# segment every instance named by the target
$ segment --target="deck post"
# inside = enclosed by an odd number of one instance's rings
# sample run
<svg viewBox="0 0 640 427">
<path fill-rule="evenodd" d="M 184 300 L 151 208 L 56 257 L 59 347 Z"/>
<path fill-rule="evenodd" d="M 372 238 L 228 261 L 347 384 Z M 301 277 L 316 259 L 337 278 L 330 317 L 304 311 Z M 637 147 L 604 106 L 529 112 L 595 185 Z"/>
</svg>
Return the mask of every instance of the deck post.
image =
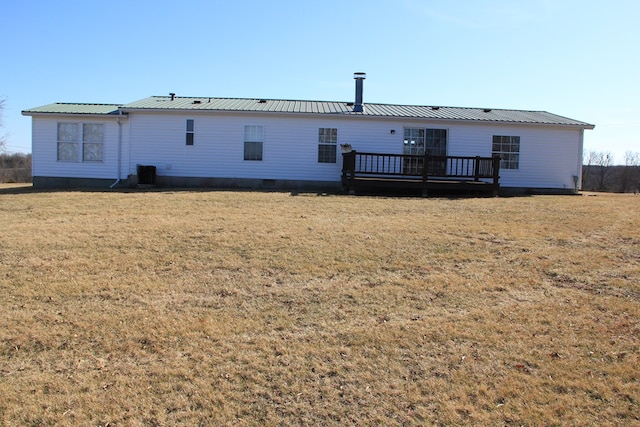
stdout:
<svg viewBox="0 0 640 427">
<path fill-rule="evenodd" d="M 476 156 L 475 159 L 474 177 L 474 181 L 477 182 L 479 181 L 480 169 L 480 156 Z"/>
<path fill-rule="evenodd" d="M 494 196 L 498 196 L 499 190 L 499 178 L 500 160 L 500 156 L 498 155 L 494 155 L 492 159 L 493 165 L 493 194 Z"/>
<path fill-rule="evenodd" d="M 356 152 L 355 150 L 344 153 L 343 154 L 342 183 L 349 194 L 355 194 L 354 182 L 355 176 Z"/>
<path fill-rule="evenodd" d="M 428 154 L 425 149 L 425 152 L 423 160 L 422 181 L 422 197 L 428 197 L 428 169 L 429 163 L 428 165 L 429 158 Z"/>
</svg>

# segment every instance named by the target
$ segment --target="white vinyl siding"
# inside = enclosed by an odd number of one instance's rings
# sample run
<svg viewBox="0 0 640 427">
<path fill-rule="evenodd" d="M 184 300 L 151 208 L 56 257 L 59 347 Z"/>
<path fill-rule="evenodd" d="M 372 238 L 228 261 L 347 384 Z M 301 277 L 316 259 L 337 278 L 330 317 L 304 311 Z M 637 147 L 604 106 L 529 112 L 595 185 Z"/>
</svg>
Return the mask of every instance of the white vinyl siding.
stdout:
<svg viewBox="0 0 640 427">
<path fill-rule="evenodd" d="M 118 144 L 119 134 L 122 138 L 122 166 L 120 178 L 127 178 L 129 161 L 128 135 L 128 118 L 120 118 L 122 128 L 121 133 L 115 118 L 92 117 L 89 122 L 86 117 L 75 117 L 67 115 L 56 117 L 32 117 L 32 172 L 34 177 L 53 177 L 114 179 L 118 178 Z M 102 144 L 94 140 L 98 138 L 95 134 L 87 138 L 85 151 L 83 139 L 83 124 L 102 125 Z M 73 142 L 65 147 L 60 147 L 60 142 Z M 101 156 L 101 160 L 91 160 L 95 156 Z M 91 129 L 87 129 L 87 133 L 91 133 Z M 71 136 L 65 133 L 72 132 Z"/>
<path fill-rule="evenodd" d="M 448 155 L 457 156 L 492 156 L 493 135 L 518 135 L 521 141 L 519 156 L 518 169 L 500 169 L 500 187 L 564 189 L 574 189 L 573 176 L 580 174 L 577 157 L 581 153 L 580 149 L 581 133 L 580 129 L 549 126 L 521 125 L 507 125 L 460 124 L 449 128 L 449 140 Z"/>
<path fill-rule="evenodd" d="M 443 124 L 426 120 L 404 120 L 400 118 L 376 119 L 325 116 L 268 115 L 269 114 L 203 113 L 196 116 L 197 142 L 187 150 L 179 148 L 185 144 L 186 120 L 194 116 L 169 112 L 131 112 L 127 118 L 122 118 L 122 159 L 123 159 L 121 178 L 135 174 L 137 165 L 156 165 L 158 176 L 340 182 L 342 158 L 338 149 L 335 163 L 318 163 L 318 128 L 339 128 L 340 144 L 351 144 L 353 149 L 361 152 L 403 153 L 404 128 L 438 129 Z M 580 128 L 515 124 L 447 123 L 447 154 L 452 156 L 492 156 L 492 135 L 517 135 L 521 138 L 518 169 L 503 169 L 500 172 L 500 187 L 574 188 L 573 175 L 579 175 L 578 161 L 582 138 Z M 33 117 L 33 176 L 70 177 L 70 178 L 116 178 L 118 167 L 118 126 L 114 118 L 91 119 L 91 123 L 103 123 L 103 162 L 58 161 L 58 123 L 82 123 L 73 116 Z M 264 127 L 263 161 L 244 161 L 244 130 L 247 123 Z M 78 142 L 80 145 L 82 128 L 78 127 Z M 268 129 L 268 140 L 264 138 Z"/>
<path fill-rule="evenodd" d="M 336 163 L 318 163 L 318 128 L 323 127 L 340 128 L 340 141 L 347 137 L 351 141 L 358 140 L 362 132 L 356 127 L 343 131 L 341 127 L 347 120 L 332 120 L 308 118 L 269 117 L 237 114 L 202 115 L 197 117 L 197 142 L 190 150 L 177 150 L 175 144 L 176 138 L 184 139 L 184 118 L 170 113 L 130 113 L 131 140 L 136 141 L 131 147 L 131 159 L 128 165 L 129 173 L 135 174 L 136 164 L 155 165 L 159 176 L 253 179 L 298 180 L 339 182 L 341 177 L 342 157 L 337 153 Z M 262 126 L 262 161 L 245 161 L 245 126 Z M 376 141 L 382 128 L 380 128 L 370 140 Z M 389 140 L 388 135 L 384 135 L 380 142 Z M 253 121 L 251 117 L 259 119 Z"/>
</svg>

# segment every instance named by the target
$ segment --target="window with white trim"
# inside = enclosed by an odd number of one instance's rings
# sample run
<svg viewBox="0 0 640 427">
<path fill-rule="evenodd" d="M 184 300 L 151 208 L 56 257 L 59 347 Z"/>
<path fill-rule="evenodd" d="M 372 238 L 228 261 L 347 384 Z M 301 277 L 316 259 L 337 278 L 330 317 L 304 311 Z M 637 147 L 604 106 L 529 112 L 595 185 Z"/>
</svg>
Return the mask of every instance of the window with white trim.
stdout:
<svg viewBox="0 0 640 427">
<path fill-rule="evenodd" d="M 186 122 L 186 145 L 190 146 L 194 145 L 194 137 L 195 133 L 194 128 L 194 119 L 187 119 Z"/>
<path fill-rule="evenodd" d="M 83 124 L 83 149 L 82 158 L 84 162 L 99 162 L 103 161 L 103 137 L 104 133 L 103 124 Z"/>
<path fill-rule="evenodd" d="M 57 132 L 57 161 L 78 161 L 78 152 L 79 148 L 78 137 L 78 123 L 58 123 Z"/>
<path fill-rule="evenodd" d="M 318 163 L 336 163 L 337 141 L 337 128 L 319 128 L 318 145 Z"/>
<path fill-rule="evenodd" d="M 504 136 L 494 135 L 492 143 L 492 154 L 500 156 L 500 169 L 519 169 L 520 136 Z"/>
<path fill-rule="evenodd" d="M 244 127 L 244 160 L 259 161 L 263 161 L 263 147 L 264 133 L 263 126 L 258 126 L 248 125 Z"/>
<path fill-rule="evenodd" d="M 104 158 L 104 124 L 80 123 L 64 123 L 60 122 L 57 128 L 57 161 L 88 162 L 101 162 Z M 80 127 L 82 132 L 80 137 Z"/>
</svg>

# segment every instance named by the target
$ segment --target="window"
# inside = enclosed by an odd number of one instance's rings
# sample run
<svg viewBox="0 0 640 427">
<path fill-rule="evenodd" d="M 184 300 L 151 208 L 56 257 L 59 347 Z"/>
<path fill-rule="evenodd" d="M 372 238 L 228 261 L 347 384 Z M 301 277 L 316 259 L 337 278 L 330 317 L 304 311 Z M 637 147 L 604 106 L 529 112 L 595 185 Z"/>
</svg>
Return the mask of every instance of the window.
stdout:
<svg viewBox="0 0 640 427">
<path fill-rule="evenodd" d="M 431 156 L 447 156 L 447 129 L 404 128 L 403 154 L 423 156 L 425 153 Z M 404 164 L 404 170 L 406 174 L 422 174 L 424 159 L 420 158 L 406 158 Z M 438 159 L 431 159 L 429 163 L 428 175 L 444 175 L 446 172 L 446 160 Z"/>
<path fill-rule="evenodd" d="M 57 136 L 58 143 L 57 157 L 58 161 L 72 161 L 77 162 L 80 158 L 84 162 L 99 162 L 103 161 L 104 125 L 100 124 L 58 123 Z M 82 129 L 82 138 L 80 141 L 79 129 L 81 125 Z"/>
<path fill-rule="evenodd" d="M 427 154 L 435 156 L 447 156 L 447 129 L 433 129 L 411 128 L 404 128 L 404 154 L 421 155 L 425 155 L 425 149 Z"/>
<path fill-rule="evenodd" d="M 83 124 L 83 153 L 82 157 L 84 162 L 96 162 L 103 161 L 103 124 Z"/>
<path fill-rule="evenodd" d="M 190 146 L 195 144 L 194 143 L 194 120 L 192 119 L 187 119 L 186 122 L 186 145 Z"/>
<path fill-rule="evenodd" d="M 337 128 L 319 128 L 318 145 L 318 163 L 336 163 L 337 137 Z"/>
<path fill-rule="evenodd" d="M 261 161 L 263 158 L 263 126 L 244 126 L 244 160 L 248 160 Z"/>
<path fill-rule="evenodd" d="M 58 150 L 57 157 L 58 161 L 78 161 L 78 124 L 74 123 L 58 123 L 57 135 L 58 143 Z"/>
<path fill-rule="evenodd" d="M 425 145 L 427 154 L 435 156 L 447 156 L 447 129 L 425 129 L 426 133 L 426 141 Z"/>
<path fill-rule="evenodd" d="M 500 169 L 519 169 L 520 136 L 499 136 L 493 135 L 492 152 L 493 155 L 499 155 L 501 160 L 500 165 Z"/>
</svg>

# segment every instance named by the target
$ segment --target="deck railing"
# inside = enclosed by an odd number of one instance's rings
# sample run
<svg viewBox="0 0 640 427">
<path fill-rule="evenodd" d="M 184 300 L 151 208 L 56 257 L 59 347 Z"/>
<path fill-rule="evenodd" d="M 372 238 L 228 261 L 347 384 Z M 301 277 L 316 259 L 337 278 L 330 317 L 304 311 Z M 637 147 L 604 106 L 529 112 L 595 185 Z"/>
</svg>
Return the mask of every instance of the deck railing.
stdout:
<svg viewBox="0 0 640 427">
<path fill-rule="evenodd" d="M 431 180 L 486 181 L 493 184 L 496 192 L 498 188 L 500 156 L 487 157 L 475 156 L 444 156 L 393 154 L 358 152 L 354 150 L 343 154 L 343 168 L 342 175 L 343 183 L 347 185 L 358 177 L 378 178 L 383 179 L 387 178 L 421 180 L 424 184 Z"/>
</svg>

